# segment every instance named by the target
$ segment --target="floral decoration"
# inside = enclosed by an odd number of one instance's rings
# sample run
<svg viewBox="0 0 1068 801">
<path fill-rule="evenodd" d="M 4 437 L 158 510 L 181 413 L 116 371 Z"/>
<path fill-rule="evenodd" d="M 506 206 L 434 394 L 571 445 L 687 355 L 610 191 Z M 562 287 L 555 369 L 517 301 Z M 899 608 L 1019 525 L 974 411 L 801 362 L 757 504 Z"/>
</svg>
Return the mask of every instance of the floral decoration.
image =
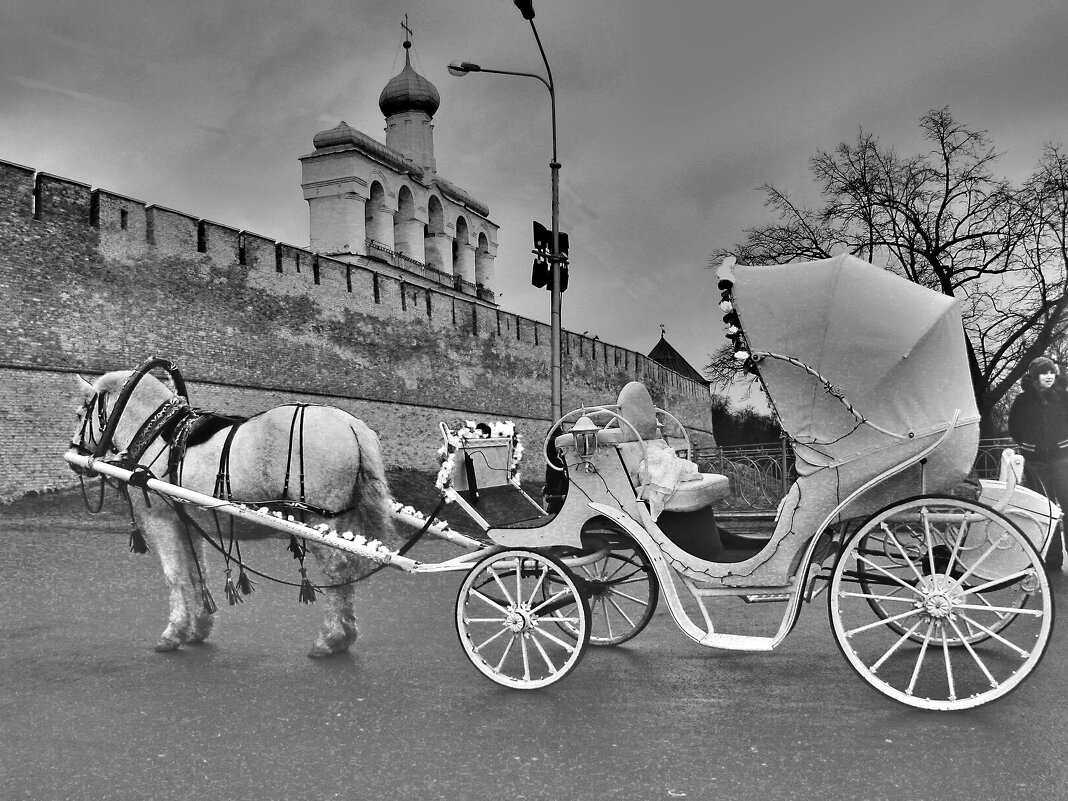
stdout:
<svg viewBox="0 0 1068 801">
<path fill-rule="evenodd" d="M 499 438 L 510 438 L 512 442 L 511 457 L 508 474 L 518 483 L 521 479 L 519 468 L 524 449 L 513 422 L 509 421 L 500 421 L 489 423 L 479 423 L 469 421 L 458 421 L 448 426 L 446 435 L 447 441 L 438 451 L 440 466 L 435 485 L 443 492 L 450 487 L 457 452 L 464 442 L 471 440 Z"/>
</svg>

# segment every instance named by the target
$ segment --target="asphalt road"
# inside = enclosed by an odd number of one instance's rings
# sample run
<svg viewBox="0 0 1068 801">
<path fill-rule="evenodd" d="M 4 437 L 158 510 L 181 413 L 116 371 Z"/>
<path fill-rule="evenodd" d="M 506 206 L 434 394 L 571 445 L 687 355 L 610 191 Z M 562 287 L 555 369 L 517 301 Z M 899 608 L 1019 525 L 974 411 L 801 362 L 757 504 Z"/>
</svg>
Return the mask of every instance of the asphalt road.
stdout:
<svg viewBox="0 0 1068 801">
<path fill-rule="evenodd" d="M 156 558 L 128 554 L 122 517 L 94 518 L 44 501 L 0 508 L 0 784 L 1 799 L 421 799 L 731 799 L 916 800 L 1068 798 L 1068 706 L 1065 702 L 1066 630 L 1060 626 L 1042 665 L 1014 694 L 981 709 L 952 714 L 916 711 L 883 698 L 854 675 L 832 640 L 823 598 L 805 609 L 797 630 L 772 654 L 724 653 L 698 647 L 677 629 L 663 606 L 646 632 L 619 649 L 592 649 L 571 676 L 546 690 L 516 693 L 481 678 L 461 651 L 451 620 L 459 575 L 414 576 L 386 569 L 360 586 L 361 637 L 350 654 L 322 662 L 305 658 L 323 609 L 297 604 L 297 589 L 263 584 L 241 607 L 222 607 L 211 643 L 161 655 L 151 649 L 167 618 L 165 593 Z M 270 571 L 294 572 L 283 542 L 250 544 L 245 557 Z M 731 603 L 724 628 L 773 615 L 774 609 Z M 413 551 L 417 559 L 441 560 L 455 551 L 434 542 Z M 1059 575 L 1054 587 L 1063 602 L 1068 577 Z M 216 577 L 215 599 L 226 603 Z"/>
</svg>

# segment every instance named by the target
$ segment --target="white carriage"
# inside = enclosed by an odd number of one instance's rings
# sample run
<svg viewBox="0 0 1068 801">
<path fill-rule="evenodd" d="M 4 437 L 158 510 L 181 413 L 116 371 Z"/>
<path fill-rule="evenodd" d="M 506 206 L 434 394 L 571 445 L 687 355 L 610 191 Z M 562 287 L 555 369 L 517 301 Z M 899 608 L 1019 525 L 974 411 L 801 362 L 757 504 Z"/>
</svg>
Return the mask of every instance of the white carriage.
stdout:
<svg viewBox="0 0 1068 801">
<path fill-rule="evenodd" d="M 566 496 L 554 515 L 524 494 L 512 475 L 515 439 L 511 432 L 442 427 L 445 458 L 438 486 L 484 530 L 484 539 L 470 538 L 405 509 L 397 514 L 464 548 L 465 553 L 440 563 L 424 563 L 356 537 L 148 479 L 147 488 L 372 558 L 412 573 L 463 571 L 454 617 L 463 652 L 483 675 L 504 686 L 528 690 L 556 683 L 577 665 L 590 645 L 617 645 L 634 637 L 650 622 L 661 596 L 682 632 L 704 647 L 753 651 L 773 650 L 791 631 L 804 604 L 826 596 L 833 635 L 851 667 L 876 690 L 903 704 L 934 710 L 961 710 L 1001 698 L 1032 673 L 1050 641 L 1054 603 L 1042 560 L 1061 513 L 1048 499 L 1019 485 L 1020 458 L 1008 452 L 999 481 L 967 482 L 978 447 L 978 423 L 957 302 L 848 256 L 824 261 L 768 267 L 729 267 L 721 276 L 722 308 L 737 357 L 759 378 L 793 446 L 799 477 L 780 504 L 773 529 L 759 538 L 722 532 L 712 506 L 729 492 L 727 477 L 696 472 L 684 426 L 635 381 L 622 389 L 616 403 L 583 405 L 553 423 L 544 444 L 549 465 L 566 475 Z M 724 598 L 781 603 L 781 619 L 772 633 L 759 635 L 720 630 L 709 602 Z M 486 510 L 499 492 L 517 493 L 530 512 L 524 519 L 499 525 Z M 122 479 L 131 477 L 122 467 L 71 452 L 68 462 Z"/>
</svg>

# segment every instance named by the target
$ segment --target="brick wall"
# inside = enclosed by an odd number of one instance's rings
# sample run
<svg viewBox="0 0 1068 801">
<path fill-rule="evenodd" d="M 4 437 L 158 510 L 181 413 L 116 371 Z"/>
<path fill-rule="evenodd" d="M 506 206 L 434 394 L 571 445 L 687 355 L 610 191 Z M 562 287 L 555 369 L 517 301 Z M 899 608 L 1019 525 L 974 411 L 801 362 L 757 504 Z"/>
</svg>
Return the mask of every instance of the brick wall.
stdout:
<svg viewBox="0 0 1068 801">
<path fill-rule="evenodd" d="M 186 377 L 194 405 L 245 414 L 295 399 L 338 405 L 366 420 L 380 435 L 390 465 L 433 468 L 439 419 L 514 419 L 532 444 L 540 442 L 549 416 L 549 327 L 541 323 L 228 227 L 0 161 L 0 292 L 6 300 L 0 333 L 0 499 L 74 481 L 60 457 L 74 429 L 75 371 L 90 378 L 108 370 L 131 368 L 152 355 L 173 359 Z M 622 384 L 635 379 L 647 382 L 657 402 L 711 440 L 711 422 L 707 390 L 634 352 L 566 332 L 563 345 L 564 407 L 612 402 Z"/>
</svg>

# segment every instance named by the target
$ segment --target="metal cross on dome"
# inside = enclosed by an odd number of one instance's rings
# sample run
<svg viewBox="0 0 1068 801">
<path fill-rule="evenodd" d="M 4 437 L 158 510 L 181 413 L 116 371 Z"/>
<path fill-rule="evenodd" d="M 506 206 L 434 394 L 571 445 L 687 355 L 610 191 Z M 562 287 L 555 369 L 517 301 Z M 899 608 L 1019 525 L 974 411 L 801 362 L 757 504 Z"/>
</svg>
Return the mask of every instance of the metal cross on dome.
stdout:
<svg viewBox="0 0 1068 801">
<path fill-rule="evenodd" d="M 404 14 L 404 21 L 402 24 L 402 29 L 406 32 L 406 36 L 405 43 L 410 45 L 410 41 L 413 30 L 408 23 L 408 14 Z"/>
</svg>

